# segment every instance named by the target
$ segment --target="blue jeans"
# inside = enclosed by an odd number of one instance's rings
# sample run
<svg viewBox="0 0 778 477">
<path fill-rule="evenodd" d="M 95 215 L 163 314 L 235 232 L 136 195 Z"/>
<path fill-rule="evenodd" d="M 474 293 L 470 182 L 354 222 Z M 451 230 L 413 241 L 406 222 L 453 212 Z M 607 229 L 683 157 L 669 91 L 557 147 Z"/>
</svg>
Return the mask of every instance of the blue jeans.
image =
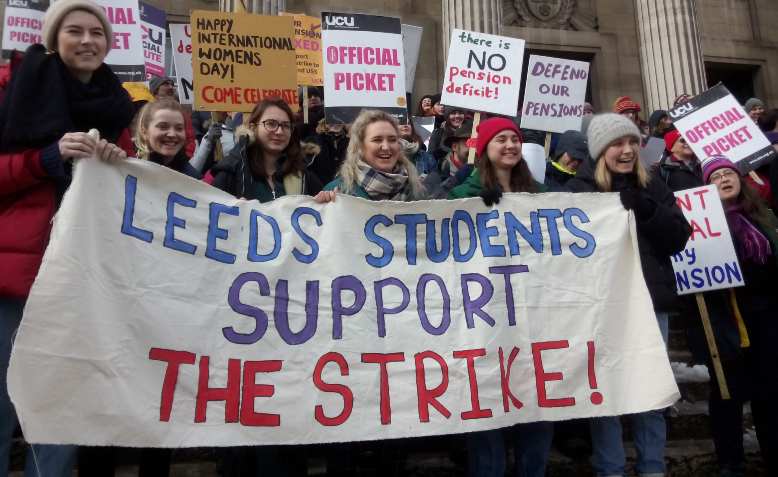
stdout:
<svg viewBox="0 0 778 477">
<path fill-rule="evenodd" d="M 14 335 L 20 323 L 24 305 L 23 301 L 0 297 L 0 371 L 2 375 L 0 387 L 0 477 L 8 477 L 9 457 L 13 433 L 17 424 L 17 417 L 7 391 L 7 374 Z M 33 445 L 28 448 L 25 469 L 25 477 L 54 477 L 63 476 L 71 477 L 76 455 L 76 447 L 69 445 Z"/>
<path fill-rule="evenodd" d="M 553 438 L 553 422 L 534 422 L 515 426 L 511 434 L 514 438 L 514 445 L 516 460 L 516 477 L 543 477 Z M 468 462 L 468 477 L 503 477 L 505 472 L 505 449 L 502 430 L 483 431 L 467 434 Z"/>
<path fill-rule="evenodd" d="M 664 410 L 655 410 L 629 415 L 633 431 L 633 438 L 637 453 L 637 463 L 636 470 L 641 475 L 663 475 L 665 471 L 664 455 L 666 439 L 666 424 L 664 416 Z M 623 476 L 626 460 L 622 438 L 622 428 L 619 415 L 610 417 L 592 418 L 590 422 L 593 449 L 592 464 L 597 476 Z M 657 312 L 656 317 L 663 338 L 666 344 L 668 336 L 668 313 Z"/>
</svg>

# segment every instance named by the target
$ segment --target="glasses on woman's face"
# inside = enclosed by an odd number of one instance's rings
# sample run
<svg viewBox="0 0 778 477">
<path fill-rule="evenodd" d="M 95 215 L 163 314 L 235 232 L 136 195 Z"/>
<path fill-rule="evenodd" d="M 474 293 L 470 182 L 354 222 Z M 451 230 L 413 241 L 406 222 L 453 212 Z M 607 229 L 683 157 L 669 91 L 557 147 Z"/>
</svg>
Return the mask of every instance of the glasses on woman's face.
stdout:
<svg viewBox="0 0 778 477">
<path fill-rule="evenodd" d="M 261 122 L 264 128 L 269 132 L 276 132 L 280 127 L 283 132 L 289 132 L 292 126 L 290 122 L 280 122 L 276 120 L 272 119 L 268 119 Z"/>
<path fill-rule="evenodd" d="M 715 172 L 709 176 L 709 181 L 716 183 L 720 181 L 725 177 L 730 177 L 737 174 L 736 170 L 728 169 L 722 169 L 722 170 Z"/>
</svg>

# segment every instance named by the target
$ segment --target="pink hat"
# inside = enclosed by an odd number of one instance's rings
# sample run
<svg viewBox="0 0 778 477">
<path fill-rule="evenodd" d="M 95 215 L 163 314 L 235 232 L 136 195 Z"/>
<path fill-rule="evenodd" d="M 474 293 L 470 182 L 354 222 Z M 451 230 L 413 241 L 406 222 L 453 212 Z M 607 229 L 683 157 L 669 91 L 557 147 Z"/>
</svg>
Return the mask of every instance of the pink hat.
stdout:
<svg viewBox="0 0 778 477">
<path fill-rule="evenodd" d="M 496 135 L 505 130 L 510 130 L 516 133 L 521 141 L 523 142 L 523 138 L 519 129 L 514 122 L 506 118 L 498 117 L 494 117 L 480 123 L 477 129 L 478 134 L 477 141 L 476 151 L 478 158 L 482 155 L 488 144 Z"/>
<path fill-rule="evenodd" d="M 704 183 L 708 185 L 710 176 L 717 170 L 725 168 L 729 168 L 734 170 L 739 173 L 738 167 L 726 157 L 722 155 L 716 155 L 706 158 L 702 163 L 702 171 Z"/>
</svg>

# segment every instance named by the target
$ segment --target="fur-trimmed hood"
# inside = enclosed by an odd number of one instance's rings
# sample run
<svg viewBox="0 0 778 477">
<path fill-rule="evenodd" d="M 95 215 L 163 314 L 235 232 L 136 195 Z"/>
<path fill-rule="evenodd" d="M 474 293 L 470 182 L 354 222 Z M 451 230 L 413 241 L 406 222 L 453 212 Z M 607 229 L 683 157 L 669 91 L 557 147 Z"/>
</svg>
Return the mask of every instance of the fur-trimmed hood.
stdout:
<svg viewBox="0 0 778 477">
<path fill-rule="evenodd" d="M 236 145 L 243 137 L 247 138 L 246 146 L 250 146 L 256 143 L 256 132 L 248 126 L 241 124 L 235 131 L 235 141 Z"/>
</svg>

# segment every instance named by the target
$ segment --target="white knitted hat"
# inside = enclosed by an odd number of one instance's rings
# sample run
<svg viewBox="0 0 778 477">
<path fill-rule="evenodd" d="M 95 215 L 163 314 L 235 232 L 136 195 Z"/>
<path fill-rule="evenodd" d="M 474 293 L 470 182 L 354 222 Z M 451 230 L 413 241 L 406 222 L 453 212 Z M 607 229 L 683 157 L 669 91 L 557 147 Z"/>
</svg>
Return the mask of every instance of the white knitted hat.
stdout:
<svg viewBox="0 0 778 477">
<path fill-rule="evenodd" d="M 624 116 L 613 113 L 602 113 L 594 116 L 590 122 L 587 131 L 588 146 L 590 155 L 594 161 L 597 161 L 602 153 L 611 142 L 625 136 L 631 136 L 641 140 L 641 135 L 639 130 L 635 124 L 629 119 Z"/>
<path fill-rule="evenodd" d="M 42 36 L 45 48 L 50 51 L 55 51 L 57 46 L 57 36 L 60 25 L 66 15 L 75 10 L 82 10 L 90 13 L 97 17 L 103 27 L 106 37 L 108 51 L 110 51 L 113 41 L 112 27 L 102 7 L 90 0 L 57 0 L 49 6 L 44 15 L 43 21 Z"/>
</svg>

